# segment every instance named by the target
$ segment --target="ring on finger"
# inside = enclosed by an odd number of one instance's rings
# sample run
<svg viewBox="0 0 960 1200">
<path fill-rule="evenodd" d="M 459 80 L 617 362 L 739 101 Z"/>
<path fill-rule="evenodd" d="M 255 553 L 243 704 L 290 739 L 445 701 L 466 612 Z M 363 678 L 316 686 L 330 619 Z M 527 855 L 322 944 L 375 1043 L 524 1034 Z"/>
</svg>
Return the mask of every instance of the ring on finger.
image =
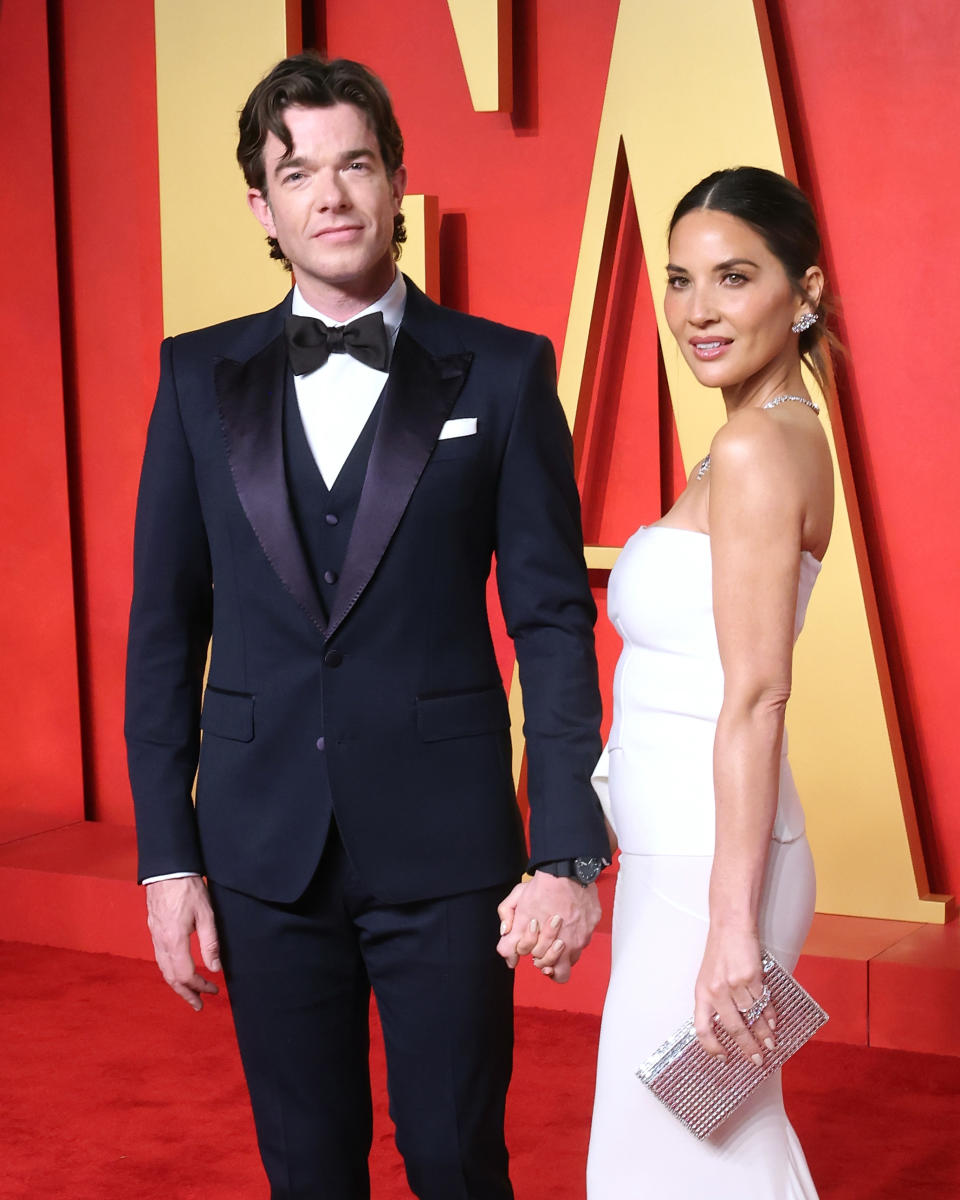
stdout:
<svg viewBox="0 0 960 1200">
<path fill-rule="evenodd" d="M 737 1007 L 741 1014 L 747 1027 L 752 1026 L 760 1017 L 770 1002 L 771 998 L 769 987 L 765 985 L 759 997 L 755 999 L 751 999 L 751 1003 L 746 1007 Z"/>
</svg>

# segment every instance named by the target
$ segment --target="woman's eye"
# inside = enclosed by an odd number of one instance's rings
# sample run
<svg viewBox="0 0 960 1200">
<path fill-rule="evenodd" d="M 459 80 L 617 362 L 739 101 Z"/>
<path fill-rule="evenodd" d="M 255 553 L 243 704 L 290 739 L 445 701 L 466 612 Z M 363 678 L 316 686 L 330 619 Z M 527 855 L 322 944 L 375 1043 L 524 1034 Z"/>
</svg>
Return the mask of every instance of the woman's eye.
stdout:
<svg viewBox="0 0 960 1200">
<path fill-rule="evenodd" d="M 746 276 L 735 272 L 728 272 L 724 277 L 724 282 L 733 286 L 739 286 L 747 281 Z"/>
<path fill-rule="evenodd" d="M 669 275 L 667 282 L 669 288 L 678 289 L 686 286 L 689 281 L 686 276 L 678 275 Z"/>
</svg>

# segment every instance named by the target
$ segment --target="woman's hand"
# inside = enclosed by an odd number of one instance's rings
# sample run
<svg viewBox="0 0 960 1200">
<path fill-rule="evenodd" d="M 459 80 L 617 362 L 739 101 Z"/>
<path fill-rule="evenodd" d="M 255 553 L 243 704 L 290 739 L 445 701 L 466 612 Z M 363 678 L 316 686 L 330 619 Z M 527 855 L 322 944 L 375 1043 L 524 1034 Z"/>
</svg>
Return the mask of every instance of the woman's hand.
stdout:
<svg viewBox="0 0 960 1200">
<path fill-rule="evenodd" d="M 759 939 L 755 930 L 743 929 L 718 930 L 712 924 L 696 985 L 694 1025 L 700 1043 L 708 1053 L 725 1059 L 724 1050 L 715 1035 L 713 1020 L 715 1012 L 726 1030 L 735 1040 L 742 1053 L 758 1067 L 763 1065 L 764 1052 L 774 1049 L 775 1010 L 770 1002 L 749 1029 L 745 1023 L 744 1015 L 762 995 L 764 987 Z"/>
<path fill-rule="evenodd" d="M 539 922 L 534 919 L 530 923 L 525 940 L 518 941 L 513 949 L 504 956 L 511 969 L 515 968 L 522 954 L 531 954 L 534 966 L 548 977 L 553 976 L 566 944 L 559 935 L 563 922 L 562 916 L 555 913 L 548 924 L 548 930 L 542 938 Z M 500 932 L 501 938 L 509 935 L 512 931 L 516 916 L 516 912 L 524 886 L 521 881 L 498 906 L 498 914 L 501 919 Z"/>
</svg>

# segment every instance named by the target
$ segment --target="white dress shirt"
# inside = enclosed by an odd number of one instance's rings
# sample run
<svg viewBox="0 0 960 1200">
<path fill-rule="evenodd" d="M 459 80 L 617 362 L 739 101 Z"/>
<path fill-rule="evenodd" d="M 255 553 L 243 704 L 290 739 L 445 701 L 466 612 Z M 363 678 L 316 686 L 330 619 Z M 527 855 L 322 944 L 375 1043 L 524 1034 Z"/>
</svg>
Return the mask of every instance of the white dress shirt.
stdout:
<svg viewBox="0 0 960 1200">
<path fill-rule="evenodd" d="M 297 400 L 307 440 L 325 484 L 331 488 L 371 414 L 387 379 L 387 372 L 369 367 L 347 353 L 331 353 L 325 365 L 309 374 L 294 377 Z M 392 352 L 404 311 L 406 291 L 403 275 L 398 271 L 390 288 L 381 298 L 353 318 L 382 312 Z M 342 324 L 309 306 L 297 286 L 294 290 L 292 308 L 293 315 L 314 317 L 328 326 Z"/>
<path fill-rule="evenodd" d="M 294 376 L 295 391 L 306 438 L 325 484 L 331 488 L 369 418 L 382 392 L 389 373 L 367 366 L 346 352 L 331 353 L 325 365 L 306 375 Z M 378 312 L 382 314 L 392 353 L 405 308 L 406 286 L 402 275 L 398 270 L 390 287 L 378 300 L 351 319 Z M 292 301 L 292 315 L 314 317 L 329 326 L 344 324 L 312 308 L 295 285 Z M 143 879 L 144 884 L 170 879 L 195 876 L 196 872 L 174 872 Z"/>
</svg>

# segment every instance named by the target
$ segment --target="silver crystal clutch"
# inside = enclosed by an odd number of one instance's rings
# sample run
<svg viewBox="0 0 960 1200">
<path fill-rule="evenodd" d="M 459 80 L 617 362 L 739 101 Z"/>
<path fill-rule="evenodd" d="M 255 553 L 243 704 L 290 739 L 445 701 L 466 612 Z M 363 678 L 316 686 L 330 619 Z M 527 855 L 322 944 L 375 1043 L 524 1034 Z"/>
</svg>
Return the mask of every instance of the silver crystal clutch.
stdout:
<svg viewBox="0 0 960 1200">
<path fill-rule="evenodd" d="M 764 951 L 762 957 L 764 983 L 776 1012 L 775 1050 L 764 1052 L 764 1064 L 759 1068 L 743 1056 L 733 1039 L 715 1017 L 715 1033 L 726 1054 L 725 1064 L 702 1049 L 695 1033 L 692 1019 L 687 1021 L 643 1063 L 636 1074 L 656 1097 L 699 1139 L 707 1137 L 767 1078 L 781 1067 L 829 1019 L 826 1013 L 769 952 Z"/>
</svg>

